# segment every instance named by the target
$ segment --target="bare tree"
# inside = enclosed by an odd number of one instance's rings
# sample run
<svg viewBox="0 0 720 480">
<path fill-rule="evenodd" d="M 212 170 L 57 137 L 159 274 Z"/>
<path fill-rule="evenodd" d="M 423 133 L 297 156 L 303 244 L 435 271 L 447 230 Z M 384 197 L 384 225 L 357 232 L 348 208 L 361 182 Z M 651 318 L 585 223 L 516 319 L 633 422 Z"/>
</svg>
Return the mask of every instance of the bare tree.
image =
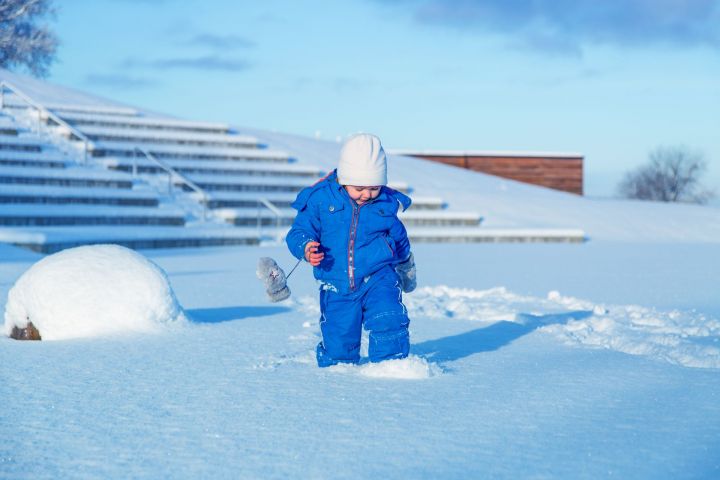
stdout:
<svg viewBox="0 0 720 480">
<path fill-rule="evenodd" d="M 649 154 L 649 163 L 627 173 L 618 187 L 619 194 L 626 198 L 670 202 L 698 203 L 703 204 L 714 197 L 714 192 L 703 188 L 700 183 L 701 178 L 707 169 L 707 162 L 701 153 L 695 152 L 684 146 L 659 147 Z"/>
<path fill-rule="evenodd" d="M 51 0 L 0 0 L 0 67 L 10 69 L 18 67 L 24 67 L 32 74 L 38 76 L 46 76 L 50 65 L 54 59 L 58 43 L 56 36 L 51 32 L 47 26 L 38 23 L 44 16 L 54 13 L 51 4 Z"/>
</svg>

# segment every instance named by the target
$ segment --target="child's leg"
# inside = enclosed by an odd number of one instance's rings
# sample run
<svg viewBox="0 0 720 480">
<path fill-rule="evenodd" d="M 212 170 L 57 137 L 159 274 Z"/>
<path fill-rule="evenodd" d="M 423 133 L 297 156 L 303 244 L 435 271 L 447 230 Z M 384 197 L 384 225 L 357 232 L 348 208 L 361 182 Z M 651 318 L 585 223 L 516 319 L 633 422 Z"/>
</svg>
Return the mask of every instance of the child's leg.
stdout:
<svg viewBox="0 0 720 480">
<path fill-rule="evenodd" d="M 384 274 L 379 278 L 369 280 L 373 283 L 364 298 L 364 317 L 365 327 L 369 332 L 369 343 L 368 354 L 370 362 L 377 362 L 388 359 L 406 358 L 409 352 L 409 334 L 408 330 L 409 320 L 406 309 L 402 302 L 402 293 L 398 277 L 394 271 L 389 274 Z"/>
<path fill-rule="evenodd" d="M 360 299 L 353 295 L 342 296 L 329 290 L 321 290 L 320 295 L 321 318 L 320 323 L 322 335 L 322 340 L 318 345 L 316 350 L 318 366 L 325 367 L 340 363 L 357 363 L 360 357 L 359 353 L 362 329 L 362 303 Z"/>
</svg>

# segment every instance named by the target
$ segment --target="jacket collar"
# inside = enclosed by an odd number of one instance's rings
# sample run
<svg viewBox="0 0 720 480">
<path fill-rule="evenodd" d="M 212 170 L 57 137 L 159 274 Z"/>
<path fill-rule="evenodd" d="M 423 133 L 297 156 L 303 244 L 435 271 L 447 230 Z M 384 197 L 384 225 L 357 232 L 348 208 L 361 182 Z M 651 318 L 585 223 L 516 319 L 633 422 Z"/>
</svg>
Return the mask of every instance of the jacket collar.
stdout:
<svg viewBox="0 0 720 480">
<path fill-rule="evenodd" d="M 328 185 L 332 194 L 336 201 L 352 201 L 347 193 L 337 179 L 337 170 L 335 169 L 314 185 L 301 191 L 291 206 L 298 210 L 302 210 L 306 205 L 309 198 L 315 191 Z M 383 186 L 379 195 L 372 203 L 387 202 L 393 203 L 397 202 L 404 212 L 411 204 L 411 199 L 406 195 L 387 186 Z"/>
<path fill-rule="evenodd" d="M 411 205 L 412 201 L 408 196 L 387 186 L 382 186 L 380 193 L 377 198 L 369 203 L 375 203 L 388 202 L 393 203 L 397 202 L 404 212 Z M 338 195 L 342 198 L 352 202 L 349 196 L 343 187 L 339 182 L 337 178 L 337 170 L 334 170 L 323 180 L 328 182 L 333 186 L 332 190 L 335 195 Z"/>
</svg>

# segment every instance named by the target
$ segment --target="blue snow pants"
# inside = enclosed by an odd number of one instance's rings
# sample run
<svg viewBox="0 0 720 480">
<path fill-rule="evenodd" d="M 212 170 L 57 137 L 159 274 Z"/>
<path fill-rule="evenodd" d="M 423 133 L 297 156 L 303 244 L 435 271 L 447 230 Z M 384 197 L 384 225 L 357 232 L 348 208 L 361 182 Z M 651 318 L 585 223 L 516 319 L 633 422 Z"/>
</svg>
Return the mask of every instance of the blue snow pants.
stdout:
<svg viewBox="0 0 720 480">
<path fill-rule="evenodd" d="M 317 362 L 319 367 L 326 367 L 340 363 L 357 363 L 360 358 L 360 346 L 363 325 L 369 332 L 368 358 L 372 363 L 388 359 L 407 358 L 409 351 L 409 320 L 406 309 L 402 302 L 402 292 L 398 276 L 394 269 L 388 266 L 364 280 L 358 289 L 348 295 L 341 295 L 329 289 L 321 288 L 320 296 L 322 341 L 316 346 Z"/>
</svg>

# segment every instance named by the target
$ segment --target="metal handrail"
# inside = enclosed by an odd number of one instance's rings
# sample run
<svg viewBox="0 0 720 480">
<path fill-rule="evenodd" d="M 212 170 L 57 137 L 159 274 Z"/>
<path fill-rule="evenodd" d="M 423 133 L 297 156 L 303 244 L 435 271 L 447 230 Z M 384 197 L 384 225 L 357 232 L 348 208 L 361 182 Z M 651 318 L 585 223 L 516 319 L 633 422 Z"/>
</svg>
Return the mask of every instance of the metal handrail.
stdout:
<svg viewBox="0 0 720 480">
<path fill-rule="evenodd" d="M 280 225 L 282 213 L 272 202 L 265 198 L 262 197 L 258 199 L 257 224 L 258 232 L 258 236 L 261 237 L 261 230 L 262 222 L 260 214 L 261 207 L 260 209 L 261 204 L 267 208 L 275 215 L 276 219 L 276 230 L 279 242 L 281 240 Z"/>
<path fill-rule="evenodd" d="M 134 147 L 134 152 L 141 152 L 145 157 L 158 166 L 168 174 L 168 192 L 171 191 L 173 184 L 172 182 L 174 178 L 178 179 L 194 191 L 199 194 L 202 198 L 200 202 L 203 208 L 202 213 L 202 218 L 204 222 L 207 218 L 207 213 L 209 198 L 205 191 L 195 183 L 156 157 L 146 149 L 138 147 Z M 137 177 L 137 167 L 136 158 L 134 155 L 133 160 L 133 175 Z"/>
<path fill-rule="evenodd" d="M 83 164 L 87 163 L 87 156 L 89 148 L 93 144 L 85 135 L 76 128 L 72 126 L 42 105 L 34 100 L 11 83 L 4 80 L 0 82 L 0 109 L 5 107 L 4 100 L 5 102 L 4 93 L 6 88 L 11 91 L 18 97 L 32 107 L 38 110 L 38 120 L 40 123 L 40 112 L 44 113 L 48 118 L 69 131 L 71 135 L 76 137 L 83 142 Z"/>
<path fill-rule="evenodd" d="M 83 152 L 83 163 L 87 163 L 87 156 L 90 146 L 94 146 L 90 139 L 76 128 L 72 126 L 38 102 L 34 100 L 11 83 L 4 80 L 0 82 L 0 110 L 5 107 L 5 99 L 4 95 L 5 89 L 10 90 L 23 101 L 38 111 L 38 120 L 40 125 L 40 113 L 44 114 L 46 117 L 67 130 L 70 134 L 70 138 L 74 136 L 83 142 L 84 147 Z M 208 194 L 196 184 L 151 154 L 148 150 L 134 146 L 134 153 L 139 152 L 162 169 L 168 174 L 168 191 L 170 192 L 172 188 L 172 182 L 175 177 L 196 192 L 201 196 L 202 214 L 202 220 L 206 222 L 207 218 Z M 137 164 L 134 156 L 133 175 L 137 177 Z"/>
</svg>

